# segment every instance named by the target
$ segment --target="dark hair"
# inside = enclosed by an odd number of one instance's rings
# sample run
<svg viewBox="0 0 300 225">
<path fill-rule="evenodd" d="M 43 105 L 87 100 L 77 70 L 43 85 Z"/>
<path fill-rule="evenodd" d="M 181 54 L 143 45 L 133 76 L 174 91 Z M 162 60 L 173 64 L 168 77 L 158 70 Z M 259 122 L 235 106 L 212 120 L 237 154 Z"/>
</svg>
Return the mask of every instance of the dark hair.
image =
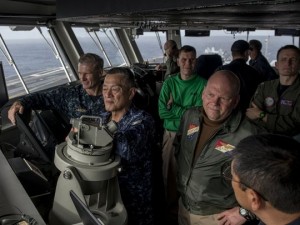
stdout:
<svg viewBox="0 0 300 225">
<path fill-rule="evenodd" d="M 300 143 L 290 137 L 272 134 L 263 134 L 250 136 L 244 139 L 237 145 L 235 150 L 232 168 L 234 172 L 239 178 L 240 182 L 253 189 L 266 198 L 273 207 L 285 213 L 291 213 L 300 212 L 300 178 L 299 174 L 300 168 Z"/>
<path fill-rule="evenodd" d="M 182 52 L 193 52 L 195 55 L 196 57 L 196 50 L 193 46 L 187 45 L 185 45 L 181 47 L 179 51 L 179 56 L 181 53 Z"/>
<path fill-rule="evenodd" d="M 81 55 L 79 59 L 79 63 L 84 64 L 92 64 L 94 67 L 94 72 L 98 73 L 98 72 L 102 73 L 103 69 L 104 63 L 103 59 L 98 55 L 91 53 L 88 53 Z"/>
<path fill-rule="evenodd" d="M 126 67 L 113 67 L 115 68 L 111 68 L 106 74 L 106 76 L 108 76 L 114 74 L 119 74 L 125 79 L 123 80 L 124 86 L 125 86 L 129 88 L 136 87 L 136 85 L 134 75 L 130 68 Z"/>
<path fill-rule="evenodd" d="M 277 51 L 277 61 L 279 56 L 279 55 L 282 50 L 292 49 L 296 51 L 298 55 L 299 58 L 300 56 L 300 49 L 297 47 L 293 45 L 286 45 L 282 47 Z"/>
<path fill-rule="evenodd" d="M 234 42 L 231 47 L 231 51 L 233 56 L 237 56 L 244 55 L 245 52 L 248 51 L 250 46 L 248 42 L 244 40 L 238 40 Z"/>
<path fill-rule="evenodd" d="M 262 47 L 262 43 L 258 40 L 250 40 L 249 43 L 249 45 L 255 46 L 253 47 L 259 51 L 261 51 Z"/>
</svg>

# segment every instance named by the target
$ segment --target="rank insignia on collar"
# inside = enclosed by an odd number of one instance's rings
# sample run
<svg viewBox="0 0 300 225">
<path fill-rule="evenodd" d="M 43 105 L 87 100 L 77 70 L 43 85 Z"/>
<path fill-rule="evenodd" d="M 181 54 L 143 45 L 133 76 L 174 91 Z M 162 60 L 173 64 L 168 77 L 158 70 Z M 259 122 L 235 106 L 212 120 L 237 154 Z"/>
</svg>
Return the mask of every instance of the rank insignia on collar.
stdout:
<svg viewBox="0 0 300 225">
<path fill-rule="evenodd" d="M 224 153 L 234 150 L 235 146 L 229 144 L 220 139 L 218 140 L 217 141 L 217 142 L 215 146 L 215 149 Z"/>
<path fill-rule="evenodd" d="M 87 112 L 87 110 L 83 108 L 77 108 L 76 111 L 79 112 L 83 113 Z"/>
</svg>

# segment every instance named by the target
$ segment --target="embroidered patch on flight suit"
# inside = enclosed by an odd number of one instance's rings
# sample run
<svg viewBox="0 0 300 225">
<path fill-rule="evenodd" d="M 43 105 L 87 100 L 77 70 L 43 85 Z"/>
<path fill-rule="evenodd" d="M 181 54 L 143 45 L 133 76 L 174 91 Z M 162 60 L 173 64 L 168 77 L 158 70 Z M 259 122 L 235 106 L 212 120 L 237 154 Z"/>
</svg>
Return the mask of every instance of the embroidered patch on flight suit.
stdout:
<svg viewBox="0 0 300 225">
<path fill-rule="evenodd" d="M 215 146 L 215 149 L 224 153 L 227 153 L 233 150 L 234 150 L 235 146 L 229 144 L 220 139 L 218 140 L 217 141 L 217 142 Z"/>
<path fill-rule="evenodd" d="M 190 136 L 199 131 L 199 126 L 198 126 L 194 124 L 190 124 L 188 128 L 187 135 L 188 136 Z"/>
<path fill-rule="evenodd" d="M 280 102 L 281 105 L 288 106 L 293 106 L 293 101 L 284 99 L 281 99 Z"/>
<path fill-rule="evenodd" d="M 270 97 L 266 97 L 264 102 L 267 107 L 269 107 L 273 106 L 275 102 L 274 98 Z"/>
</svg>

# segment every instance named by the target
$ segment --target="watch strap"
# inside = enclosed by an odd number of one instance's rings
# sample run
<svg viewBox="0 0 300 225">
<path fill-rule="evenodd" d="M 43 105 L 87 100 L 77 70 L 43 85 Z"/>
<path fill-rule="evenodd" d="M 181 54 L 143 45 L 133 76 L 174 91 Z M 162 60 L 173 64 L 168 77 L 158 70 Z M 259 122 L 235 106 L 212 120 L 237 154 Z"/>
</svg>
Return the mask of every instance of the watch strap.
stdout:
<svg viewBox="0 0 300 225">
<path fill-rule="evenodd" d="M 259 115 L 259 120 L 264 120 L 262 119 L 266 116 L 266 112 L 262 111 L 261 111 Z"/>
</svg>

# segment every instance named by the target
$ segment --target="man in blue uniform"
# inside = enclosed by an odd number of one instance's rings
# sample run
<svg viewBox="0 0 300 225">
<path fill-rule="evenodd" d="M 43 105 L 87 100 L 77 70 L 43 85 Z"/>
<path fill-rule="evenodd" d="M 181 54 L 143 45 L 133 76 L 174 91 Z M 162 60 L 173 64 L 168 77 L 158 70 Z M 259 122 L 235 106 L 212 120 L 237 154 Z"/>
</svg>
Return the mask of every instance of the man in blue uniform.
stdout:
<svg viewBox="0 0 300 225">
<path fill-rule="evenodd" d="M 119 181 L 121 196 L 128 214 L 128 224 L 133 225 L 152 225 L 154 220 L 152 202 L 152 159 L 155 142 L 155 128 L 154 121 L 150 115 L 144 111 L 140 110 L 133 106 L 132 100 L 136 92 L 134 78 L 132 72 L 127 68 L 113 68 L 107 72 L 103 86 L 103 96 L 106 110 L 109 111 L 103 116 L 104 124 L 112 120 L 117 123 L 118 129 L 114 136 L 114 152 L 120 156 L 122 169 L 118 177 Z"/>
<path fill-rule="evenodd" d="M 99 115 L 106 110 L 104 110 L 104 105 L 101 90 L 102 92 L 103 70 L 103 59 L 99 56 L 88 52 L 80 57 L 78 65 L 78 72 L 81 84 L 74 86 L 65 86 L 49 91 L 34 93 L 26 96 L 13 103 L 8 112 L 8 117 L 13 124 L 15 124 L 15 113 L 24 113 L 24 109 L 45 110 L 55 110 L 65 119 L 69 120 L 72 118 L 77 118 L 83 115 Z"/>
</svg>

